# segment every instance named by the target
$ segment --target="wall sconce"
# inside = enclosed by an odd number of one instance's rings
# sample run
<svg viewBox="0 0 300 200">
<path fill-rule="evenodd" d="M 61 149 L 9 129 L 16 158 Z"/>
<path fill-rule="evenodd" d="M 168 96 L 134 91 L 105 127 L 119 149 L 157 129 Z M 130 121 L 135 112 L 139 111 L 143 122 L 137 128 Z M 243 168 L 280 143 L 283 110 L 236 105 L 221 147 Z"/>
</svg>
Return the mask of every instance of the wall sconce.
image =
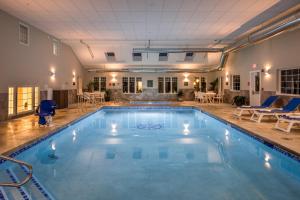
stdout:
<svg viewBox="0 0 300 200">
<path fill-rule="evenodd" d="M 226 85 L 228 85 L 229 81 L 229 74 L 230 73 L 226 72 L 225 79 Z"/>
<path fill-rule="evenodd" d="M 115 86 L 116 81 L 117 83 L 116 74 L 114 72 L 112 75 L 112 81 L 111 79 L 112 83 L 112 86 Z"/>
<path fill-rule="evenodd" d="M 50 78 L 53 82 L 55 79 L 55 70 L 56 69 L 52 68 L 50 70 Z"/>
<path fill-rule="evenodd" d="M 75 86 L 76 84 L 76 72 L 74 70 L 73 72 L 72 85 Z"/>
<path fill-rule="evenodd" d="M 188 82 L 190 80 L 188 78 L 189 74 L 187 73 L 185 73 L 183 74 L 184 78 L 184 82 Z"/>
<path fill-rule="evenodd" d="M 265 69 L 262 69 L 262 71 L 265 75 L 265 77 L 270 77 L 271 73 L 270 75 L 270 71 L 271 67 L 268 65 L 266 65 Z"/>
</svg>

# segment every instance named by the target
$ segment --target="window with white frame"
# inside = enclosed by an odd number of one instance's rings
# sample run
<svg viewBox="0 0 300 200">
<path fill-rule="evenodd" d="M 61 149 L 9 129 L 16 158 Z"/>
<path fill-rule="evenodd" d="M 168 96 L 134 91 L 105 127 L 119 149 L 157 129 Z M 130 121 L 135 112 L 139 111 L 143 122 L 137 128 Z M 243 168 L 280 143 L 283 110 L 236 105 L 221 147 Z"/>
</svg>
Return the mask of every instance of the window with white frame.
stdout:
<svg viewBox="0 0 300 200">
<path fill-rule="evenodd" d="M 142 78 L 140 77 L 123 77 L 122 79 L 122 83 L 123 93 L 142 93 L 143 88 L 142 83 Z"/>
<path fill-rule="evenodd" d="M 200 84 L 201 92 L 206 92 L 206 87 L 207 89 L 206 82 L 206 78 L 205 77 L 201 77 L 200 83 L 201 82 Z"/>
<path fill-rule="evenodd" d="M 33 109 L 32 102 L 32 95 L 33 97 L 32 87 L 18 87 L 17 90 L 17 113 L 23 113 L 21 112 L 31 111 Z"/>
<path fill-rule="evenodd" d="M 171 78 L 169 77 L 165 77 L 165 93 L 171 93 Z"/>
<path fill-rule="evenodd" d="M 26 25 L 22 23 L 19 23 L 19 43 L 26 46 L 29 46 L 29 26 Z"/>
<path fill-rule="evenodd" d="M 94 91 L 106 91 L 106 77 L 94 77 Z"/>
<path fill-rule="evenodd" d="M 58 56 L 59 54 L 59 44 L 58 40 L 54 39 L 53 38 L 52 48 L 53 46 L 52 51 L 53 49 L 53 55 Z"/>
<path fill-rule="evenodd" d="M 163 77 L 159 77 L 158 80 L 158 93 L 164 93 L 164 78 Z"/>
<path fill-rule="evenodd" d="M 123 89 L 123 93 L 129 93 L 128 85 L 129 87 L 128 81 L 128 77 L 123 77 L 122 79 L 122 83 L 123 87 L 122 85 Z"/>
<path fill-rule="evenodd" d="M 135 93 L 135 77 L 129 77 L 129 93 Z"/>
<path fill-rule="evenodd" d="M 236 91 L 240 91 L 240 75 L 231 75 L 231 90 Z"/>
<path fill-rule="evenodd" d="M 106 77 L 101 77 L 100 80 L 100 91 L 106 91 Z"/>
<path fill-rule="evenodd" d="M 177 93 L 178 87 L 178 81 L 177 77 L 159 77 L 158 80 L 158 93 Z"/>
<path fill-rule="evenodd" d="M 177 93 L 178 87 L 178 81 L 177 77 L 172 77 L 172 93 Z"/>
<path fill-rule="evenodd" d="M 99 84 L 100 78 L 98 77 L 94 77 L 94 91 L 99 91 Z"/>
<path fill-rule="evenodd" d="M 14 113 L 14 100 L 15 102 L 14 97 L 14 87 L 9 87 L 8 90 L 8 115 L 13 115 Z"/>
<path fill-rule="evenodd" d="M 294 68 L 292 69 L 284 69 L 280 70 L 279 77 L 280 75 L 280 93 L 285 94 L 292 94 L 299 95 L 300 93 L 300 68 Z"/>
<path fill-rule="evenodd" d="M 142 78 L 140 77 L 136 77 L 136 93 L 142 93 Z"/>
<path fill-rule="evenodd" d="M 39 87 L 35 87 L 34 90 L 34 99 L 35 99 L 34 104 L 35 110 L 39 105 L 40 96 Z"/>
</svg>

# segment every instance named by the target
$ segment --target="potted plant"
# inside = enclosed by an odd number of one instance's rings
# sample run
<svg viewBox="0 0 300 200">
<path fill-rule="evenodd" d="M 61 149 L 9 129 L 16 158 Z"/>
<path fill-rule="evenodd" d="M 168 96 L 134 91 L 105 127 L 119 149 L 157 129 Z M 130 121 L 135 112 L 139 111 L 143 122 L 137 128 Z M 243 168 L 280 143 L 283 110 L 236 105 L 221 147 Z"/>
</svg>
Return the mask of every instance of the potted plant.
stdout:
<svg viewBox="0 0 300 200">
<path fill-rule="evenodd" d="M 179 90 L 177 94 L 177 100 L 179 101 L 183 101 L 182 96 L 183 98 L 184 94 L 182 90 Z"/>
<path fill-rule="evenodd" d="M 105 93 L 105 101 L 110 101 L 111 99 L 111 91 L 110 90 L 106 90 Z"/>
<path fill-rule="evenodd" d="M 210 86 L 210 91 L 213 91 L 217 93 L 218 91 L 218 78 L 214 80 L 215 81 L 210 82 L 211 88 Z"/>
<path fill-rule="evenodd" d="M 95 85 L 94 81 L 90 81 L 87 85 L 88 92 L 93 92 L 94 90 L 94 85 Z"/>
<path fill-rule="evenodd" d="M 236 104 L 234 105 L 239 106 L 245 105 L 246 99 L 246 97 L 244 96 L 236 96 L 233 98 L 233 102 L 232 105 Z"/>
</svg>

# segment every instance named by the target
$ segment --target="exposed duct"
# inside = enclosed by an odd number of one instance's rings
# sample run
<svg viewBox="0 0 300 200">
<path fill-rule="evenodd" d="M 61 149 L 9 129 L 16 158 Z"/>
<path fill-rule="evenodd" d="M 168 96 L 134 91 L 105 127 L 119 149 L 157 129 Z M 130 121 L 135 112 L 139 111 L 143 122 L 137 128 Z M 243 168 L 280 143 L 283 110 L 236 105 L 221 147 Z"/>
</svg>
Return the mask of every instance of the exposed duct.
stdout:
<svg viewBox="0 0 300 200">
<path fill-rule="evenodd" d="M 186 73 L 204 73 L 209 72 L 209 67 L 198 69 L 190 69 L 172 68 L 157 68 L 145 67 L 141 67 L 139 68 L 129 68 L 119 69 L 117 70 L 113 69 L 95 68 L 87 69 L 88 72 L 126 72 L 143 73 Z"/>
<path fill-rule="evenodd" d="M 86 46 L 92 58 L 93 59 L 94 59 L 94 55 L 89 45 L 82 40 L 80 40 L 80 43 Z"/>
<path fill-rule="evenodd" d="M 234 43 L 228 47 L 224 49 L 225 54 L 226 53 L 233 52 L 238 50 L 263 41 L 272 37 L 283 33 L 286 31 L 296 27 L 300 25 L 300 6 L 297 6 L 297 9 L 293 9 L 293 10 L 286 13 L 285 16 L 281 16 L 276 18 L 276 20 L 272 19 L 271 18 L 270 22 L 263 26 L 258 27 L 260 28 L 255 28 L 255 31 L 253 31 L 244 36 L 239 39 Z"/>
<path fill-rule="evenodd" d="M 133 53 L 191 53 L 189 52 L 198 53 L 215 53 L 222 52 L 223 50 L 223 48 L 133 48 Z"/>
</svg>

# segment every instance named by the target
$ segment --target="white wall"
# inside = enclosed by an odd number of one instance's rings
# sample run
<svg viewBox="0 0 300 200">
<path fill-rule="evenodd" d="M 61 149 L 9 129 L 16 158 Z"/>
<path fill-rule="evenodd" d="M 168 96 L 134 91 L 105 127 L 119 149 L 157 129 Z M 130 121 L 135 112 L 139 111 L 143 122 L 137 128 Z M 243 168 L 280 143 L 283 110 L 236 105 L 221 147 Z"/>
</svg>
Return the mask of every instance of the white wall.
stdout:
<svg viewBox="0 0 300 200">
<path fill-rule="evenodd" d="M 300 29 L 292 31 L 276 36 L 257 45 L 248 47 L 240 50 L 236 52 L 230 53 L 228 60 L 225 67 L 224 71 L 220 72 L 215 72 L 213 73 L 215 77 L 222 75 L 224 78 L 227 71 L 228 75 L 233 74 L 239 74 L 241 78 L 241 90 L 249 90 L 248 82 L 250 77 L 249 72 L 255 70 L 265 70 L 269 68 L 270 76 L 266 76 L 263 72 L 262 75 L 262 88 L 266 91 L 276 91 L 278 87 L 278 79 L 277 77 L 278 69 L 300 67 Z M 253 68 L 254 63 L 258 67 Z M 229 88 L 229 85 L 224 88 Z"/>
<path fill-rule="evenodd" d="M 61 44 L 60 54 L 58 56 L 54 56 L 52 52 L 52 43 L 53 37 L 50 35 L 34 27 L 30 26 L 30 45 L 26 46 L 19 44 L 19 24 L 20 20 L 0 10 L 0 36 L 0 93 L 6 93 L 9 86 L 39 86 L 41 90 L 45 90 L 45 86 L 51 87 L 55 89 L 71 89 L 77 87 L 72 85 L 73 71 L 75 71 L 77 76 L 82 76 L 82 66 L 70 47 L 62 43 Z M 50 80 L 50 72 L 51 68 L 54 68 L 56 72 L 56 76 L 55 80 Z"/>
</svg>

